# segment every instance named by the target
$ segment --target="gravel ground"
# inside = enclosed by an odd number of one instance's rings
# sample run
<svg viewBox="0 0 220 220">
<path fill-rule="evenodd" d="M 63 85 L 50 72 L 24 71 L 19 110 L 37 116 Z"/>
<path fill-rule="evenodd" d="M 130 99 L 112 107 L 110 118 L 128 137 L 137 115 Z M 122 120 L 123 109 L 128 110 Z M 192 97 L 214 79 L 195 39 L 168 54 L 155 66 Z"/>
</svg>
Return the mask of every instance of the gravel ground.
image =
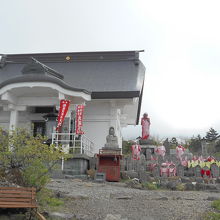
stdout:
<svg viewBox="0 0 220 220">
<path fill-rule="evenodd" d="M 77 217 L 77 219 L 94 220 L 115 220 L 119 219 L 128 220 L 197 220 L 201 219 L 204 212 L 210 209 L 211 201 L 209 201 L 208 197 L 213 197 L 220 198 L 220 193 L 216 193 L 193 191 L 166 191 L 158 190 L 154 191 L 134 189 L 125 187 L 125 183 L 98 183 L 67 179 L 52 180 L 48 187 L 49 188 L 60 193 L 61 196 L 69 197 L 65 201 L 64 207 L 62 211 L 64 213 L 74 213 Z"/>
</svg>

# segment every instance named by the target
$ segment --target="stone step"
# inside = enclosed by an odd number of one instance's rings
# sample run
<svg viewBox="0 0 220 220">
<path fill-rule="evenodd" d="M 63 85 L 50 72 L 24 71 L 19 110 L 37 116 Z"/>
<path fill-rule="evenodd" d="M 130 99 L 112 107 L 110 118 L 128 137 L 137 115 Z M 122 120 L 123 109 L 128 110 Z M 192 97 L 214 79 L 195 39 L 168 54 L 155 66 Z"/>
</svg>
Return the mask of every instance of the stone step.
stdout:
<svg viewBox="0 0 220 220">
<path fill-rule="evenodd" d="M 65 177 L 65 179 L 80 179 L 85 180 L 89 177 L 86 175 L 64 175 Z"/>
<path fill-rule="evenodd" d="M 63 172 L 64 175 L 83 175 L 85 174 L 81 174 L 79 170 L 69 169 L 64 169 Z"/>
</svg>

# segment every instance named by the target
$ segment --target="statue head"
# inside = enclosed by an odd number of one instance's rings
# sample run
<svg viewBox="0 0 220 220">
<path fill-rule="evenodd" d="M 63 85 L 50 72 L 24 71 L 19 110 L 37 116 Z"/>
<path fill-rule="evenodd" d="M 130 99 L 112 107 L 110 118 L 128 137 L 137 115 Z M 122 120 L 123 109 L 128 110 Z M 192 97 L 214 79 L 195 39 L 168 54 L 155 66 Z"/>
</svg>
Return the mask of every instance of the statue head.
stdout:
<svg viewBox="0 0 220 220">
<path fill-rule="evenodd" d="M 114 127 L 110 127 L 109 130 L 109 135 L 113 135 L 114 137 L 115 133 Z"/>
<path fill-rule="evenodd" d="M 148 118 L 148 114 L 146 113 L 144 113 L 143 116 L 144 118 Z"/>
</svg>

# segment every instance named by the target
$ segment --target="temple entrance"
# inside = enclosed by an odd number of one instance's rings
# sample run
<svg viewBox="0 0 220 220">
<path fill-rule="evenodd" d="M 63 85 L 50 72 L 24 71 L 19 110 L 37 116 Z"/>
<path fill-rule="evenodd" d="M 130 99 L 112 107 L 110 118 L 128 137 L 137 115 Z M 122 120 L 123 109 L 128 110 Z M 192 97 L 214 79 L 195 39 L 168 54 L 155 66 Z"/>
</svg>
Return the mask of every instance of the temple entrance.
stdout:
<svg viewBox="0 0 220 220">
<path fill-rule="evenodd" d="M 33 123 L 33 135 L 35 136 L 40 135 L 45 136 L 46 134 L 46 122 L 44 121 L 36 121 L 34 122 Z"/>
</svg>

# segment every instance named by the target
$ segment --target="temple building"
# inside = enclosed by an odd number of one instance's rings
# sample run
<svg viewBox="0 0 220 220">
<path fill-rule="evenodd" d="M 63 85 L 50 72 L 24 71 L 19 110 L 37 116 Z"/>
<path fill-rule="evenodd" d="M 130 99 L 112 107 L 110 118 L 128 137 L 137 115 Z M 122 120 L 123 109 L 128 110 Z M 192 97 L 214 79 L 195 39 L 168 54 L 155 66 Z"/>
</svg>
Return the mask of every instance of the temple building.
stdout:
<svg viewBox="0 0 220 220">
<path fill-rule="evenodd" d="M 87 151 L 93 154 L 105 145 L 107 135 L 110 127 L 114 127 L 116 136 L 118 137 L 119 147 L 122 147 L 122 138 L 121 129 L 128 125 L 135 125 L 139 123 L 140 112 L 145 74 L 145 67 L 139 59 L 139 53 L 144 51 L 113 51 L 111 52 L 43 53 L 41 54 L 4 54 L 0 55 L 0 126 L 7 129 L 14 129 L 18 127 L 23 127 L 32 131 L 34 135 L 40 134 L 48 137 L 51 142 L 57 139 L 64 143 L 70 141 L 75 142 L 70 145 L 81 148 L 81 153 Z M 60 100 L 70 100 L 70 106 L 58 138 L 55 129 L 57 121 L 56 120 L 60 104 Z M 77 105 L 84 105 L 83 121 L 83 125 L 82 129 L 84 134 L 79 135 L 75 134 L 75 118 Z"/>
</svg>

